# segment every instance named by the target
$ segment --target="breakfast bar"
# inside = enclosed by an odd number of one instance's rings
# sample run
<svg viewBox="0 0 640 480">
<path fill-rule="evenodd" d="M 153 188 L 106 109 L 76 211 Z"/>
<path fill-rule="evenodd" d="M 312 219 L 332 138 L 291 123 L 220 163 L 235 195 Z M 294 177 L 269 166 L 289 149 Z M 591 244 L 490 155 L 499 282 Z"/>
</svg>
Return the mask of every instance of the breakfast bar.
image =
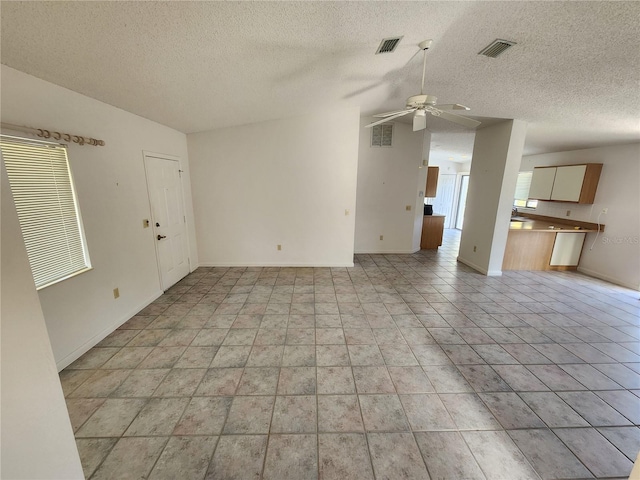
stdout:
<svg viewBox="0 0 640 480">
<path fill-rule="evenodd" d="M 523 213 L 516 217 L 512 217 L 504 256 L 502 270 L 573 270 L 577 269 L 587 233 L 603 232 L 605 226 L 586 222 L 574 221 Z"/>
</svg>

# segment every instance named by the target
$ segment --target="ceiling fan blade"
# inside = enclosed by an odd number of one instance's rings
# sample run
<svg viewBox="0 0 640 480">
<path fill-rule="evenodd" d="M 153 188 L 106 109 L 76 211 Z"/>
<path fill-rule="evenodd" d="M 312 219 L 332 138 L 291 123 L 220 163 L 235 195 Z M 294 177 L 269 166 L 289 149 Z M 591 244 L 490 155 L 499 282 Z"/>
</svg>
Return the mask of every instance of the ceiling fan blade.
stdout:
<svg viewBox="0 0 640 480">
<path fill-rule="evenodd" d="M 474 128 L 481 124 L 481 122 L 459 115 L 451 113 L 438 110 L 439 113 L 435 112 L 431 112 L 434 116 L 438 116 L 446 120 L 465 126 L 470 128 Z"/>
<path fill-rule="evenodd" d="M 405 115 L 414 111 L 413 108 L 412 110 L 408 110 L 402 111 L 402 112 L 395 115 L 384 118 L 381 120 L 372 123 L 365 126 L 365 128 L 369 128 L 386 122 Z"/>
<path fill-rule="evenodd" d="M 401 110 L 382 113 L 373 115 L 373 116 L 377 118 L 388 117 L 393 116 L 400 113 L 404 114 L 412 112 L 416 110 L 417 109 L 414 108 L 410 109 L 405 109 Z"/>
<path fill-rule="evenodd" d="M 420 130 L 425 129 L 427 124 L 426 119 L 426 114 L 423 109 L 415 112 L 413 119 L 413 130 L 414 132 Z"/>
<path fill-rule="evenodd" d="M 436 105 L 435 107 L 440 110 L 447 110 L 445 111 L 451 110 L 455 110 L 468 111 L 471 109 L 470 108 L 464 105 L 458 104 L 443 104 L 441 105 Z"/>
</svg>

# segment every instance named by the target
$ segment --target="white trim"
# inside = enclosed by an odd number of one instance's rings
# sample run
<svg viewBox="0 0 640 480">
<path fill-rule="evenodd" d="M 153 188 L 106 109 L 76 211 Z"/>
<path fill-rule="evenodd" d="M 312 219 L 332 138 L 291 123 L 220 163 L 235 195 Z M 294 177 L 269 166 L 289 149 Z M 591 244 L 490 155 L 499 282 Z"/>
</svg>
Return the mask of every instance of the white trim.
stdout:
<svg viewBox="0 0 640 480">
<path fill-rule="evenodd" d="M 422 250 L 419 248 L 414 250 L 413 249 L 409 250 L 396 250 L 374 251 L 363 251 L 355 252 L 356 255 L 377 255 L 408 254 L 414 254 Z"/>
<path fill-rule="evenodd" d="M 228 263 L 202 262 L 198 265 L 201 267 L 284 267 L 306 267 L 329 268 L 333 267 L 337 268 L 348 267 L 354 267 L 354 263 L 332 263 L 328 264 L 318 263 L 291 263 L 275 262 L 245 263 L 241 262 L 235 263 Z"/>
<path fill-rule="evenodd" d="M 464 264 L 481 273 L 487 276 L 502 276 L 502 270 L 488 270 L 477 265 L 459 256 L 458 255 L 457 261 Z"/>
<path fill-rule="evenodd" d="M 75 361 L 105 338 L 119 327 L 144 308 L 163 295 L 163 291 L 156 291 L 148 299 L 141 303 L 97 334 L 92 337 L 65 357 L 55 363 L 59 372 Z"/>
<path fill-rule="evenodd" d="M 636 284 L 637 285 L 603 274 L 599 272 L 588 269 L 578 266 L 577 271 L 588 276 L 604 280 L 613 284 L 629 288 L 636 291 L 640 291 L 640 285 Z"/>
</svg>

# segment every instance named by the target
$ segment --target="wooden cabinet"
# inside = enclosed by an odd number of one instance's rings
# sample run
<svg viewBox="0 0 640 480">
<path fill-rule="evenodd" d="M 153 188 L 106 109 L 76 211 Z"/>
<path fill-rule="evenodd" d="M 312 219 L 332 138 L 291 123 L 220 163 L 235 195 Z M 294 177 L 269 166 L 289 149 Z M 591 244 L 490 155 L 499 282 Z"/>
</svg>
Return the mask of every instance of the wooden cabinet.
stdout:
<svg viewBox="0 0 640 480">
<path fill-rule="evenodd" d="M 602 168 L 602 164 L 583 164 L 552 167 L 538 167 L 534 168 L 529 194 L 529 198 L 541 200 L 546 200 L 588 204 L 592 204 L 594 201 L 598 183 Z"/>
<path fill-rule="evenodd" d="M 443 244 L 442 243 L 445 217 L 444 215 L 425 215 L 423 218 L 423 223 L 421 241 L 420 245 L 421 249 L 436 249 Z"/>
<path fill-rule="evenodd" d="M 427 198 L 435 198 L 436 196 L 439 172 L 439 167 L 428 167 L 426 183 L 424 196 Z"/>
<path fill-rule="evenodd" d="M 545 200 L 550 200 L 557 168 L 555 167 L 537 167 L 534 168 L 528 196 L 532 199 Z"/>
<path fill-rule="evenodd" d="M 577 232 L 565 233 L 560 232 L 556 233 L 542 231 L 512 230 L 508 234 L 502 268 L 504 270 L 575 270 L 579 262 L 586 234 Z"/>
</svg>

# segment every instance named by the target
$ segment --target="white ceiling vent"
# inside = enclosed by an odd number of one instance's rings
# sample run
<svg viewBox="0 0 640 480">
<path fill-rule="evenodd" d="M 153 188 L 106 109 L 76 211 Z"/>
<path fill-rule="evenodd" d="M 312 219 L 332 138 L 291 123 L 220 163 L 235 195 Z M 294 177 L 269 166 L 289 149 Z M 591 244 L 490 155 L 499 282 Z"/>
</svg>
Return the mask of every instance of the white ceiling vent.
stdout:
<svg viewBox="0 0 640 480">
<path fill-rule="evenodd" d="M 372 133 L 371 140 L 371 147 L 392 147 L 393 124 L 381 124 L 375 126 L 371 129 Z"/>
<path fill-rule="evenodd" d="M 399 43 L 404 36 L 400 36 L 398 37 L 386 38 L 382 40 L 375 54 L 388 53 L 392 53 L 396 48 Z"/>
<path fill-rule="evenodd" d="M 496 40 L 479 52 L 478 54 L 492 58 L 495 58 L 511 47 L 516 44 L 516 42 L 499 39 Z"/>
</svg>

